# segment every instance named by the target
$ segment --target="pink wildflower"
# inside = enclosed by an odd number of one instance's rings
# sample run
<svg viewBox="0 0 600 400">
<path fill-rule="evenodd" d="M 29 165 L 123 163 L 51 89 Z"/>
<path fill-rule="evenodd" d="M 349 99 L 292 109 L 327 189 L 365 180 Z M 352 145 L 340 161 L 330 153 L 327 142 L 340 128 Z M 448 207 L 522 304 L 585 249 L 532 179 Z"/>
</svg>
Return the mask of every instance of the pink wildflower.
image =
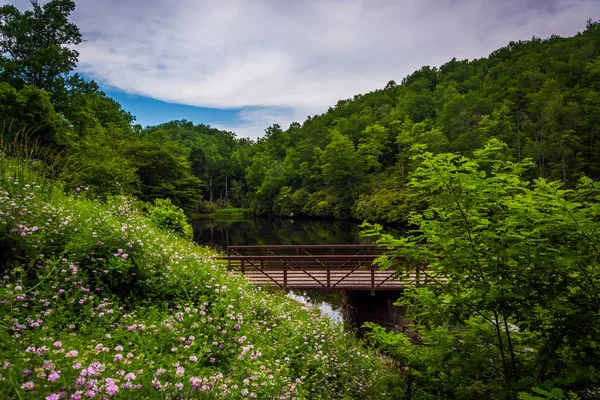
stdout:
<svg viewBox="0 0 600 400">
<path fill-rule="evenodd" d="M 201 382 L 202 382 L 200 378 L 196 377 L 191 377 L 190 379 L 190 383 L 191 383 L 193 388 L 196 388 L 200 386 Z"/>
<path fill-rule="evenodd" d="M 106 388 L 106 391 L 109 396 L 111 396 L 115 395 L 118 391 L 119 389 L 117 385 L 113 382 L 112 382 L 108 384 Z"/>
<path fill-rule="evenodd" d="M 74 350 L 72 350 L 68 352 L 65 355 L 65 357 L 76 357 L 78 355 L 78 351 Z"/>
<path fill-rule="evenodd" d="M 53 382 L 59 379 L 60 377 L 60 371 L 52 371 L 48 377 L 48 381 Z"/>
</svg>

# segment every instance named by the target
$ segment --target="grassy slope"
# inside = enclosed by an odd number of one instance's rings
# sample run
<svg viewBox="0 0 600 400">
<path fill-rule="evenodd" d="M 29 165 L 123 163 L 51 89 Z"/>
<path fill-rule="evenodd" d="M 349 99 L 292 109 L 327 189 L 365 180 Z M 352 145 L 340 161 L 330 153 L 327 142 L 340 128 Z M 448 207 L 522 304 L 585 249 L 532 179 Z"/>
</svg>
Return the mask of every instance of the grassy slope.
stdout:
<svg viewBox="0 0 600 400">
<path fill-rule="evenodd" d="M 146 217 L 137 211 L 128 199 L 116 198 L 104 204 L 85 199 L 85 195 L 64 195 L 57 184 L 43 180 L 25 163 L 0 157 L 0 351 L 0 398 L 7 398 L 194 398 L 391 398 L 386 391 L 394 376 L 376 353 L 364 348 L 352 337 L 335 329 L 325 320 L 278 293 L 268 293 L 252 287 L 243 280 L 226 272 L 214 259 L 211 252 L 151 227 Z"/>
</svg>

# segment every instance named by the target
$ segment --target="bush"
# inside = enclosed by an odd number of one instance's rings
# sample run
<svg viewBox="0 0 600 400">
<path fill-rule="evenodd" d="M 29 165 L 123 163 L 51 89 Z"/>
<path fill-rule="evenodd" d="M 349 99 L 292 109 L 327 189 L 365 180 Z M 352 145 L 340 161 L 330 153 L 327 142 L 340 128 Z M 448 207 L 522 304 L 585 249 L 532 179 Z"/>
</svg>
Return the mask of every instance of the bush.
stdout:
<svg viewBox="0 0 600 400">
<path fill-rule="evenodd" d="M 538 179 L 531 183 L 521 178 L 531 166 L 530 160 L 518 163 L 506 161 L 507 145 L 492 139 L 484 149 L 476 150 L 472 159 L 453 154 L 434 155 L 426 152 L 418 157 L 422 164 L 414 173 L 410 186 L 428 206 L 424 212 L 412 212 L 409 221 L 415 228 L 413 236 L 397 239 L 384 234 L 378 242 L 390 248 L 392 257 L 382 260 L 382 267 L 395 267 L 404 277 L 416 266 L 422 266 L 428 283 L 405 290 L 399 304 L 407 306 L 407 318 L 414 320 L 414 333 L 426 347 L 396 340 L 381 330 L 372 330 L 371 337 L 411 371 L 411 379 L 423 390 L 440 397 L 471 399 L 485 398 L 514 399 L 520 393 L 538 388 L 554 398 L 564 391 L 572 391 L 585 398 L 597 397 L 600 381 L 600 257 L 600 183 L 583 178 L 575 190 L 565 190 L 562 183 Z"/>
<path fill-rule="evenodd" d="M 281 190 L 275 201 L 274 208 L 274 212 L 278 215 L 289 216 L 291 217 L 301 215 L 304 204 L 308 201 L 309 193 L 303 188 L 292 193 L 292 188 L 285 185 Z"/>
<path fill-rule="evenodd" d="M 305 205 L 302 211 L 305 215 L 311 216 L 328 217 L 333 216 L 333 209 L 330 202 L 331 199 L 327 191 L 322 190 L 309 195 L 308 200 Z"/>
<path fill-rule="evenodd" d="M 200 205 L 198 210 L 198 214 L 202 215 L 206 215 L 214 213 L 218 208 L 218 206 L 213 202 L 202 200 L 200 203 Z"/>
<path fill-rule="evenodd" d="M 187 221 L 187 218 L 183 210 L 173 204 L 170 199 L 155 199 L 153 207 L 150 210 L 150 221 L 153 226 L 176 234 L 183 238 L 190 239 L 193 237 L 193 230 L 191 226 Z"/>
</svg>

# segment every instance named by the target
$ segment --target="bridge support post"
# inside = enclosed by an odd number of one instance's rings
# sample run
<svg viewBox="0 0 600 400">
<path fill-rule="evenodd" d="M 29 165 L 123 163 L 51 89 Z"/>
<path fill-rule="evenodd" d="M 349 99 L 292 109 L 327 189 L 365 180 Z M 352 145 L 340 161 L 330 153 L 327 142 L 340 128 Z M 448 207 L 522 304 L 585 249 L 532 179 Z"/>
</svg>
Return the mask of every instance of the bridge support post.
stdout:
<svg viewBox="0 0 600 400">
<path fill-rule="evenodd" d="M 342 291 L 342 310 L 345 322 L 352 328 L 359 329 L 359 334 L 362 325 L 366 322 L 373 322 L 382 326 L 391 331 L 401 333 L 410 334 L 409 328 L 410 322 L 405 317 L 407 310 L 403 307 L 393 305 L 402 295 L 402 291 L 377 291 L 374 297 L 369 291 Z"/>
</svg>

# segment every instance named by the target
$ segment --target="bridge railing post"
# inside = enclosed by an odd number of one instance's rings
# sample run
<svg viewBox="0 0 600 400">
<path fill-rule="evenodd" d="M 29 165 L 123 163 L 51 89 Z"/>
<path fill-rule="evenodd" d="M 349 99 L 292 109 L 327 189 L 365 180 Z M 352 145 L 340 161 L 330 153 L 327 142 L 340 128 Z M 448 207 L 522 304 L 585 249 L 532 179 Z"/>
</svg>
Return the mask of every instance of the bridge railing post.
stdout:
<svg viewBox="0 0 600 400">
<path fill-rule="evenodd" d="M 371 296 L 375 296 L 375 268 L 373 264 L 371 264 Z"/>
<path fill-rule="evenodd" d="M 228 267 L 228 271 L 232 270 L 231 269 L 231 260 L 229 258 L 231 254 L 231 250 L 229 246 L 227 248 Z"/>
<path fill-rule="evenodd" d="M 416 271 L 415 276 L 415 282 L 417 285 L 421 284 L 420 273 L 421 268 L 420 265 L 416 265 L 415 267 Z"/>
</svg>

